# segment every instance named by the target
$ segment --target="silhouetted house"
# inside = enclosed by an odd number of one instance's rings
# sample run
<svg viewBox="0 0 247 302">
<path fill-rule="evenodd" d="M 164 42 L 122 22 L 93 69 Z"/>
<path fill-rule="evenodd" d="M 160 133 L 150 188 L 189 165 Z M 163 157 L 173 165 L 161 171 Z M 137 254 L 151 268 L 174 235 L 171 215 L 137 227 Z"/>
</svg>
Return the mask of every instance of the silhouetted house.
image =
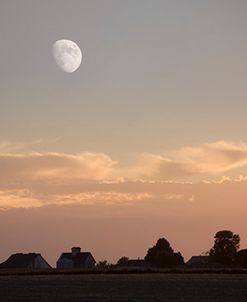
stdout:
<svg viewBox="0 0 247 302">
<path fill-rule="evenodd" d="M 243 268 L 247 268 L 247 249 L 241 249 L 243 250 L 239 250 L 237 254 L 236 264 L 241 267 Z"/>
<path fill-rule="evenodd" d="M 62 254 L 57 261 L 56 266 L 58 269 L 63 268 L 92 268 L 94 267 L 96 262 L 94 258 L 90 252 L 81 252 L 81 248 L 79 247 L 72 247 L 71 252 L 69 253 L 62 253 Z"/>
<path fill-rule="evenodd" d="M 201 268 L 208 267 L 210 263 L 209 260 L 209 256 L 192 256 L 188 262 L 186 264 L 187 267 L 194 268 Z"/>
<path fill-rule="evenodd" d="M 151 267 L 151 264 L 143 259 L 130 259 L 126 261 L 120 265 L 117 266 L 123 267 L 142 268 L 146 268 Z"/>
<path fill-rule="evenodd" d="M 0 268 L 7 269 L 14 268 L 12 269 L 17 269 L 21 268 L 26 269 L 48 269 L 52 267 L 48 264 L 48 262 L 40 255 L 42 254 L 34 253 L 29 253 L 25 254 L 21 253 L 17 253 L 12 255 L 4 262 L 0 264 Z"/>
</svg>

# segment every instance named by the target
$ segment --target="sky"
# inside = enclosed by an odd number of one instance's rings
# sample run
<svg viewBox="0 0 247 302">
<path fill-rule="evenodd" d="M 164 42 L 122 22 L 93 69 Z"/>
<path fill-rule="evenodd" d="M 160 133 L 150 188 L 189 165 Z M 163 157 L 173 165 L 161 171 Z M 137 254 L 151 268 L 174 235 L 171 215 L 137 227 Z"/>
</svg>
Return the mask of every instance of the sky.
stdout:
<svg viewBox="0 0 247 302">
<path fill-rule="evenodd" d="M 247 247 L 245 214 L 247 210 L 247 140 L 246 135 L 247 85 L 247 35 L 246 2 L 241 0 L 166 0 L 125 0 L 52 0 L 8 0 L 0 2 L 0 107 L 0 262 L 15 252 L 40 252 L 53 265 L 60 254 L 75 245 L 92 252 L 97 261 L 106 259 L 113 263 L 123 256 L 133 258 L 144 257 L 148 248 L 154 245 L 159 236 L 167 238 L 176 251 L 181 251 L 185 258 L 205 252 L 212 246 L 214 233 L 222 229 L 229 229 L 240 234 L 242 248 Z M 82 65 L 74 73 L 67 73 L 58 68 L 52 54 L 53 43 L 60 39 L 70 39 L 78 44 L 82 52 Z"/>
</svg>

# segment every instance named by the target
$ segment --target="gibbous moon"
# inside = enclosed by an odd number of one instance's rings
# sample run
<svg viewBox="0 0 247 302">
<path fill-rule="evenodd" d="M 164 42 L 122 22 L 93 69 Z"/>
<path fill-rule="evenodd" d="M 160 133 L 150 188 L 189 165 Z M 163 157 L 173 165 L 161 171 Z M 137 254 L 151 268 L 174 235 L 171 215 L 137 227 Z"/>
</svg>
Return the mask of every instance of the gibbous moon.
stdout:
<svg viewBox="0 0 247 302">
<path fill-rule="evenodd" d="M 62 70 L 66 72 L 71 73 L 77 70 L 79 67 L 81 63 L 82 58 L 82 54 L 80 49 L 78 45 L 74 42 L 70 40 L 63 39 L 56 41 L 53 45 L 53 55 L 55 60 L 57 64 Z"/>
</svg>

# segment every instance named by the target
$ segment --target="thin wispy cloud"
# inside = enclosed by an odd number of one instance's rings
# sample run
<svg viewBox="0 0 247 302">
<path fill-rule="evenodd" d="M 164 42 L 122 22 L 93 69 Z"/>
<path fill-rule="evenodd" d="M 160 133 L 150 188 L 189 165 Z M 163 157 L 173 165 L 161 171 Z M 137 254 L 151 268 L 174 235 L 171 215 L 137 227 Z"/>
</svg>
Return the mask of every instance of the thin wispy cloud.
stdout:
<svg viewBox="0 0 247 302">
<path fill-rule="evenodd" d="M 5 154 L 19 152 L 29 152 L 34 149 L 39 148 L 42 146 L 45 146 L 56 143 L 57 142 L 61 139 L 61 137 L 58 137 L 50 139 L 39 138 L 34 140 L 28 141 L 13 141 L 5 140 L 0 143 L 0 153 Z"/>
<path fill-rule="evenodd" d="M 44 140 L 40 138 L 33 141 L 25 142 L 15 142 L 7 141 L 7 140 L 0 143 L 0 152 L 3 153 L 8 153 L 22 151 L 28 149 L 29 151 L 32 147 L 41 145 L 44 141 Z"/>
</svg>

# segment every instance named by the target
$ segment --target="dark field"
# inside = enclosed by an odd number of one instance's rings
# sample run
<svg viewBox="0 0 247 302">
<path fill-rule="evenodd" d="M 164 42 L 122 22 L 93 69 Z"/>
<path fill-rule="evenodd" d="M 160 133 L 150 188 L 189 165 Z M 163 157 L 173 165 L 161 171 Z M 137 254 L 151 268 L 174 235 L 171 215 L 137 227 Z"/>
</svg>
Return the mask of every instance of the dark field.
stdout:
<svg viewBox="0 0 247 302">
<path fill-rule="evenodd" d="M 97 275 L 42 275 L 0 276 L 0 302 L 6 302 L 10 301 L 17 302 L 21 301 L 26 302 L 44 301 L 47 302 L 62 302 L 66 301 L 71 302 L 80 301 L 101 302 L 110 301 L 119 302 L 144 301 L 195 302 L 219 302 L 243 302 L 247 301 L 247 275 L 235 274 L 129 274 L 120 274 L 112 275 L 101 274 Z"/>
</svg>

